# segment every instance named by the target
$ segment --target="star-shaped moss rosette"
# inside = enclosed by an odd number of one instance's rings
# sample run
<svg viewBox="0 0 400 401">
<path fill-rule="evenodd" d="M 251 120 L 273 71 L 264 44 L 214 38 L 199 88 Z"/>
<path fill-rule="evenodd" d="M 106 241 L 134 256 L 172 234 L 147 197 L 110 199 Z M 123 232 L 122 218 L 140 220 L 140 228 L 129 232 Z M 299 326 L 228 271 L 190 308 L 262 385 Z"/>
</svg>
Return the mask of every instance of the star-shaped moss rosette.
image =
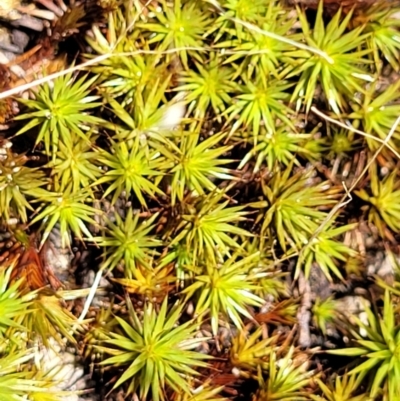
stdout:
<svg viewBox="0 0 400 401">
<path fill-rule="evenodd" d="M 145 399 L 150 392 L 154 401 L 165 400 L 167 386 L 179 393 L 180 391 L 190 392 L 188 382 L 191 377 L 198 374 L 194 368 L 207 366 L 206 360 L 210 357 L 193 350 L 203 339 L 193 338 L 196 327 L 196 323 L 192 321 L 176 325 L 181 314 L 183 305 L 176 305 L 169 309 L 166 297 L 158 313 L 150 303 L 145 306 L 143 318 L 139 318 L 135 312 L 131 310 L 129 323 L 123 319 L 116 317 L 120 327 L 120 331 L 109 333 L 110 339 L 104 341 L 104 345 L 96 348 L 112 356 L 100 363 L 106 365 L 126 367 L 123 373 L 118 379 L 114 386 L 115 389 L 125 382 L 129 381 L 127 393 L 131 394 L 137 391 L 141 400 Z"/>
<path fill-rule="evenodd" d="M 31 222 L 33 224 L 40 222 L 43 230 L 43 234 L 40 246 L 42 246 L 49 236 L 51 231 L 58 222 L 60 227 L 60 231 L 62 247 L 71 247 L 71 242 L 70 231 L 82 241 L 85 236 L 93 241 L 93 236 L 88 227 L 89 224 L 97 225 L 94 216 L 99 212 L 89 203 L 92 203 L 91 194 L 87 189 L 83 189 L 76 193 L 72 192 L 72 182 L 62 193 L 58 193 L 56 186 L 56 191 L 42 198 L 46 203 Z"/>
<path fill-rule="evenodd" d="M 29 167 L 28 163 L 30 158 L 24 154 L 13 153 L 11 149 L 11 142 L 7 142 L 0 149 L 0 217 L 7 221 L 11 218 L 21 219 L 24 223 L 28 221 L 28 211 L 34 211 L 31 201 L 43 198 L 49 194 L 44 187 L 50 182 L 44 173 L 40 168 L 34 167 Z"/>
<path fill-rule="evenodd" d="M 104 247 L 104 261 L 102 265 L 102 269 L 112 270 L 119 264 L 123 264 L 126 276 L 132 278 L 138 265 L 145 267 L 150 268 L 152 258 L 156 257 L 157 253 L 156 248 L 162 246 L 162 241 L 158 239 L 150 233 L 154 231 L 155 225 L 154 223 L 159 215 L 155 214 L 149 218 L 144 220 L 139 217 L 139 213 L 133 214 L 132 209 L 130 209 L 124 219 L 115 213 L 115 223 L 108 219 L 104 235 L 94 237 L 94 242 L 98 245 Z"/>
<path fill-rule="evenodd" d="M 87 141 L 85 132 L 97 126 L 104 120 L 88 113 L 88 111 L 101 105 L 101 103 L 96 101 L 99 97 L 90 94 L 93 85 L 96 80 L 96 77 L 89 78 L 84 76 L 79 79 L 75 79 L 71 73 L 56 79 L 53 84 L 47 83 L 41 86 L 35 94 L 35 99 L 19 99 L 27 108 L 27 112 L 19 115 L 14 119 L 19 120 L 31 120 L 15 135 L 20 135 L 36 127 L 40 129 L 36 139 L 36 145 L 43 142 L 45 149 L 47 155 L 51 156 L 54 160 L 59 147 L 59 141 L 61 141 L 67 146 L 72 146 L 73 137 L 71 133 L 76 134 L 82 141 Z"/>
<path fill-rule="evenodd" d="M 296 67 L 286 77 L 298 77 L 298 81 L 291 97 L 291 101 L 297 103 L 297 110 L 303 104 L 308 113 L 313 102 L 317 84 L 321 84 L 329 106 L 337 114 L 346 109 L 347 102 L 352 99 L 356 92 L 363 92 L 362 84 L 373 81 L 372 75 L 368 73 L 367 66 L 369 62 L 365 57 L 370 51 L 360 48 L 369 36 L 363 32 L 364 25 L 347 31 L 352 15 L 352 11 L 343 18 L 341 8 L 333 17 L 326 26 L 323 19 L 323 1 L 320 1 L 313 29 L 311 28 L 304 11 L 297 9 L 305 42 L 312 48 L 320 50 L 321 54 L 315 54 L 302 50 L 296 50 L 288 55 L 297 58 Z"/>
<path fill-rule="evenodd" d="M 387 226 L 395 233 L 400 231 L 400 223 L 398 219 L 400 218 L 400 211 L 397 199 L 400 193 L 400 182 L 397 178 L 396 170 L 389 174 L 381 180 L 379 178 L 376 163 L 370 169 L 370 186 L 369 190 L 361 189 L 355 192 L 358 197 L 369 204 L 368 216 L 368 220 L 376 226 L 381 236 L 384 237 L 387 235 Z"/>
<path fill-rule="evenodd" d="M 254 320 L 248 308 L 251 306 L 260 306 L 264 303 L 263 299 L 254 293 L 261 287 L 257 280 L 264 276 L 264 272 L 256 270 L 259 254 L 256 253 L 242 258 L 238 252 L 231 257 L 220 264 L 214 264 L 210 262 L 204 266 L 200 265 L 199 273 L 194 278 L 194 283 L 183 290 L 181 294 L 185 294 L 187 299 L 195 299 L 195 314 L 200 315 L 209 314 L 211 319 L 211 325 L 214 336 L 218 329 L 220 314 L 226 319 L 230 319 L 240 329 L 243 325 L 241 316 Z"/>
<path fill-rule="evenodd" d="M 375 314 L 370 308 L 366 308 L 368 323 L 363 323 L 358 317 L 353 317 L 359 329 L 362 329 L 367 334 L 363 337 L 358 329 L 352 329 L 351 331 L 353 342 L 355 346 L 337 350 L 326 351 L 331 354 L 341 355 L 351 357 L 361 357 L 361 362 L 348 373 L 350 374 L 359 375 L 363 378 L 369 375 L 368 388 L 371 399 L 383 394 L 386 400 L 394 400 L 400 397 L 400 390 L 397 384 L 400 379 L 400 359 L 398 350 L 400 349 L 400 331 L 396 312 L 391 298 L 391 294 L 389 290 L 385 290 L 382 314 L 380 315 Z"/>
<path fill-rule="evenodd" d="M 252 236 L 249 232 L 238 226 L 238 223 L 246 220 L 245 216 L 249 213 L 243 210 L 244 206 L 229 206 L 229 200 L 222 201 L 224 193 L 219 191 L 214 191 L 206 196 L 191 198 L 183 207 L 182 213 L 179 224 L 175 227 L 175 231 L 168 236 L 173 236 L 170 243 L 170 247 L 179 244 L 189 249 L 195 263 L 200 259 L 213 261 L 222 260 L 224 255 L 229 255 L 240 246 L 233 236 L 241 235 L 245 237 Z"/>
</svg>

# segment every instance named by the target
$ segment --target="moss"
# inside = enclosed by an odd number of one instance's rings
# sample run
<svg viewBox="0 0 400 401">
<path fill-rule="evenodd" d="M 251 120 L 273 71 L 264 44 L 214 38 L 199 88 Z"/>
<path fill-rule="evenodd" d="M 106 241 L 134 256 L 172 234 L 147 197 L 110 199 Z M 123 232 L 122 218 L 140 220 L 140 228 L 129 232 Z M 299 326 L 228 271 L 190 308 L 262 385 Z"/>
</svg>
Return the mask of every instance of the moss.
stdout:
<svg viewBox="0 0 400 401">
<path fill-rule="evenodd" d="M 21 110 L 5 132 L 0 152 L 0 214 L 4 228 L 0 243 L 2 274 L 14 270 L 1 287 L 4 295 L 16 286 L 16 275 L 28 284 L 20 298 L 12 298 L 3 321 L 1 357 L 6 361 L 15 355 L 31 398 L 50 384 L 37 373 L 29 377 L 31 341 L 65 337 L 81 349 L 87 364 L 96 359 L 102 367 L 93 371 L 107 382 L 101 393 L 122 391 L 126 396 L 136 392 L 139 399 L 197 401 L 242 397 L 255 400 L 328 400 L 395 399 L 400 365 L 398 358 L 398 280 L 394 272 L 389 283 L 368 275 L 366 258 L 398 246 L 398 170 L 400 105 L 398 101 L 399 37 L 396 9 L 386 7 L 384 3 L 350 11 L 319 3 L 315 11 L 286 5 L 276 0 L 208 0 L 177 0 L 146 3 L 130 0 L 102 2 L 102 15 L 86 34 L 76 36 L 78 42 L 87 41 L 72 70 L 29 90 L 19 101 Z M 56 274 L 43 256 L 42 246 L 50 243 L 55 226 L 59 230 L 61 246 L 91 257 L 95 280 L 85 289 L 65 290 L 56 285 Z M 373 305 L 363 309 L 368 321 L 338 311 L 339 297 L 360 294 Z M 49 41 L 54 44 L 62 31 L 88 26 L 81 8 L 55 22 Z M 104 310 L 92 302 L 102 277 L 110 282 Z M 38 244 L 21 241 L 21 228 L 38 238 Z M 77 258 L 76 275 L 85 275 L 88 263 Z M 0 121 L 10 123 L 9 108 L 0 109 Z M 27 298 L 30 304 L 27 317 L 19 305 Z M 383 86 L 388 68 L 395 83 Z M 83 73 L 76 63 L 91 60 Z M 6 373 L 0 372 L 0 386 L 8 381 Z M 333 354 L 350 356 L 336 363 Z M 77 298 L 89 295 L 82 307 Z M 357 363 L 365 370 L 350 369 Z M 257 388 L 245 393 L 252 382 Z M 88 312 L 95 320 L 84 321 Z"/>
</svg>

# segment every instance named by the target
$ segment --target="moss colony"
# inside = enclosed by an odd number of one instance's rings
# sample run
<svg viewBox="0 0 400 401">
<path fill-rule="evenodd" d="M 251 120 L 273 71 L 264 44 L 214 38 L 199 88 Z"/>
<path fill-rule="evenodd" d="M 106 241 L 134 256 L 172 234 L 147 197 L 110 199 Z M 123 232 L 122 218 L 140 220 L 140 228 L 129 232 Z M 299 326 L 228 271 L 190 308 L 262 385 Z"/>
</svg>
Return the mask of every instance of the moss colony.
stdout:
<svg viewBox="0 0 400 401">
<path fill-rule="evenodd" d="M 30 39 L 17 52 L 12 41 L 2 51 L 0 116 L 0 400 L 119 400 L 217 401 L 221 400 L 286 401 L 400 401 L 400 271 L 399 267 L 400 197 L 400 92 L 399 88 L 400 10 L 395 2 L 347 2 L 342 9 L 336 2 L 285 4 L 275 0 L 205 0 L 69 2 L 42 0 L 33 5 L 3 1 L 0 10 L 5 37 L 15 40 L 16 27 Z M 42 76 L 42 82 L 19 86 Z"/>
</svg>

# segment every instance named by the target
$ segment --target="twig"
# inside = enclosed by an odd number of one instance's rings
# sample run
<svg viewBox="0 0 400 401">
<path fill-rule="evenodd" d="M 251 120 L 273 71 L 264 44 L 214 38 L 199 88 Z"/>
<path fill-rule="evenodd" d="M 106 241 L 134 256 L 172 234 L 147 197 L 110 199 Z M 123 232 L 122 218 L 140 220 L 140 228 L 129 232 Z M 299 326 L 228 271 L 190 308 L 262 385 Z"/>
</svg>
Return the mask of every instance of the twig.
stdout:
<svg viewBox="0 0 400 401">
<path fill-rule="evenodd" d="M 317 115 L 325 120 L 334 124 L 350 131 L 356 133 L 365 137 L 376 141 L 382 144 L 395 154 L 398 159 L 400 160 L 400 155 L 394 148 L 389 145 L 386 139 L 384 140 L 381 139 L 365 132 L 357 129 L 349 125 L 343 123 L 330 117 L 319 110 L 314 106 L 312 106 L 311 111 L 315 113 Z M 377 151 L 380 153 L 381 149 Z"/>
<path fill-rule="evenodd" d="M 162 54 L 175 53 L 184 50 L 211 51 L 222 51 L 209 48 L 204 48 L 187 47 L 171 49 L 162 52 L 154 51 L 145 51 L 141 50 L 127 53 L 113 53 L 116 47 L 124 37 L 122 34 L 107 54 L 101 55 L 83 63 L 56 73 L 47 76 L 34 81 L 0 93 L 0 99 L 3 99 L 33 88 L 44 83 L 49 82 L 59 77 L 101 62 L 111 57 L 132 56 L 142 54 Z M 228 17 L 217 0 L 209 0 L 209 3 L 213 4 L 227 19 L 243 26 L 252 31 L 284 43 L 289 44 L 299 49 L 305 50 L 318 55 L 323 58 L 331 64 L 334 62 L 327 54 L 319 49 L 308 46 L 260 28 L 255 25 L 233 17 Z M 143 11 L 152 0 L 148 0 L 141 10 L 125 30 L 124 35 L 132 28 Z"/>
<path fill-rule="evenodd" d="M 72 329 L 73 333 L 75 331 L 79 324 L 80 323 L 84 320 L 88 312 L 93 300 L 95 296 L 101 280 L 102 278 L 102 272 L 104 272 L 100 269 L 96 274 L 96 275 L 87 298 L 85 302 L 84 307 L 78 319 L 78 324 L 74 325 Z"/>
<path fill-rule="evenodd" d="M 262 35 L 281 42 L 289 44 L 299 49 L 305 50 L 315 54 L 326 60 L 328 63 L 333 64 L 334 60 L 327 54 L 319 49 L 311 47 L 302 43 L 300 43 L 282 36 L 268 31 L 260 28 L 253 24 L 246 22 L 234 17 L 229 17 L 223 9 L 219 2 L 216 0 L 208 0 L 208 2 L 216 7 L 219 11 L 226 19 L 236 23 L 243 26 L 251 31 L 258 33 Z"/>
<path fill-rule="evenodd" d="M 13 96 L 19 93 L 33 88 L 37 86 L 53 80 L 57 78 L 82 69 L 108 59 L 112 57 L 125 57 L 123 56 L 131 57 L 136 55 L 145 54 L 171 54 L 179 52 L 185 50 L 189 50 L 204 51 L 204 48 L 188 47 L 182 47 L 161 51 L 141 50 L 129 52 L 114 53 L 110 52 L 106 54 L 96 57 L 83 63 L 66 69 L 49 75 L 36 80 L 31 82 L 11 89 L 0 93 L 0 100 L 8 97 Z"/>
</svg>

